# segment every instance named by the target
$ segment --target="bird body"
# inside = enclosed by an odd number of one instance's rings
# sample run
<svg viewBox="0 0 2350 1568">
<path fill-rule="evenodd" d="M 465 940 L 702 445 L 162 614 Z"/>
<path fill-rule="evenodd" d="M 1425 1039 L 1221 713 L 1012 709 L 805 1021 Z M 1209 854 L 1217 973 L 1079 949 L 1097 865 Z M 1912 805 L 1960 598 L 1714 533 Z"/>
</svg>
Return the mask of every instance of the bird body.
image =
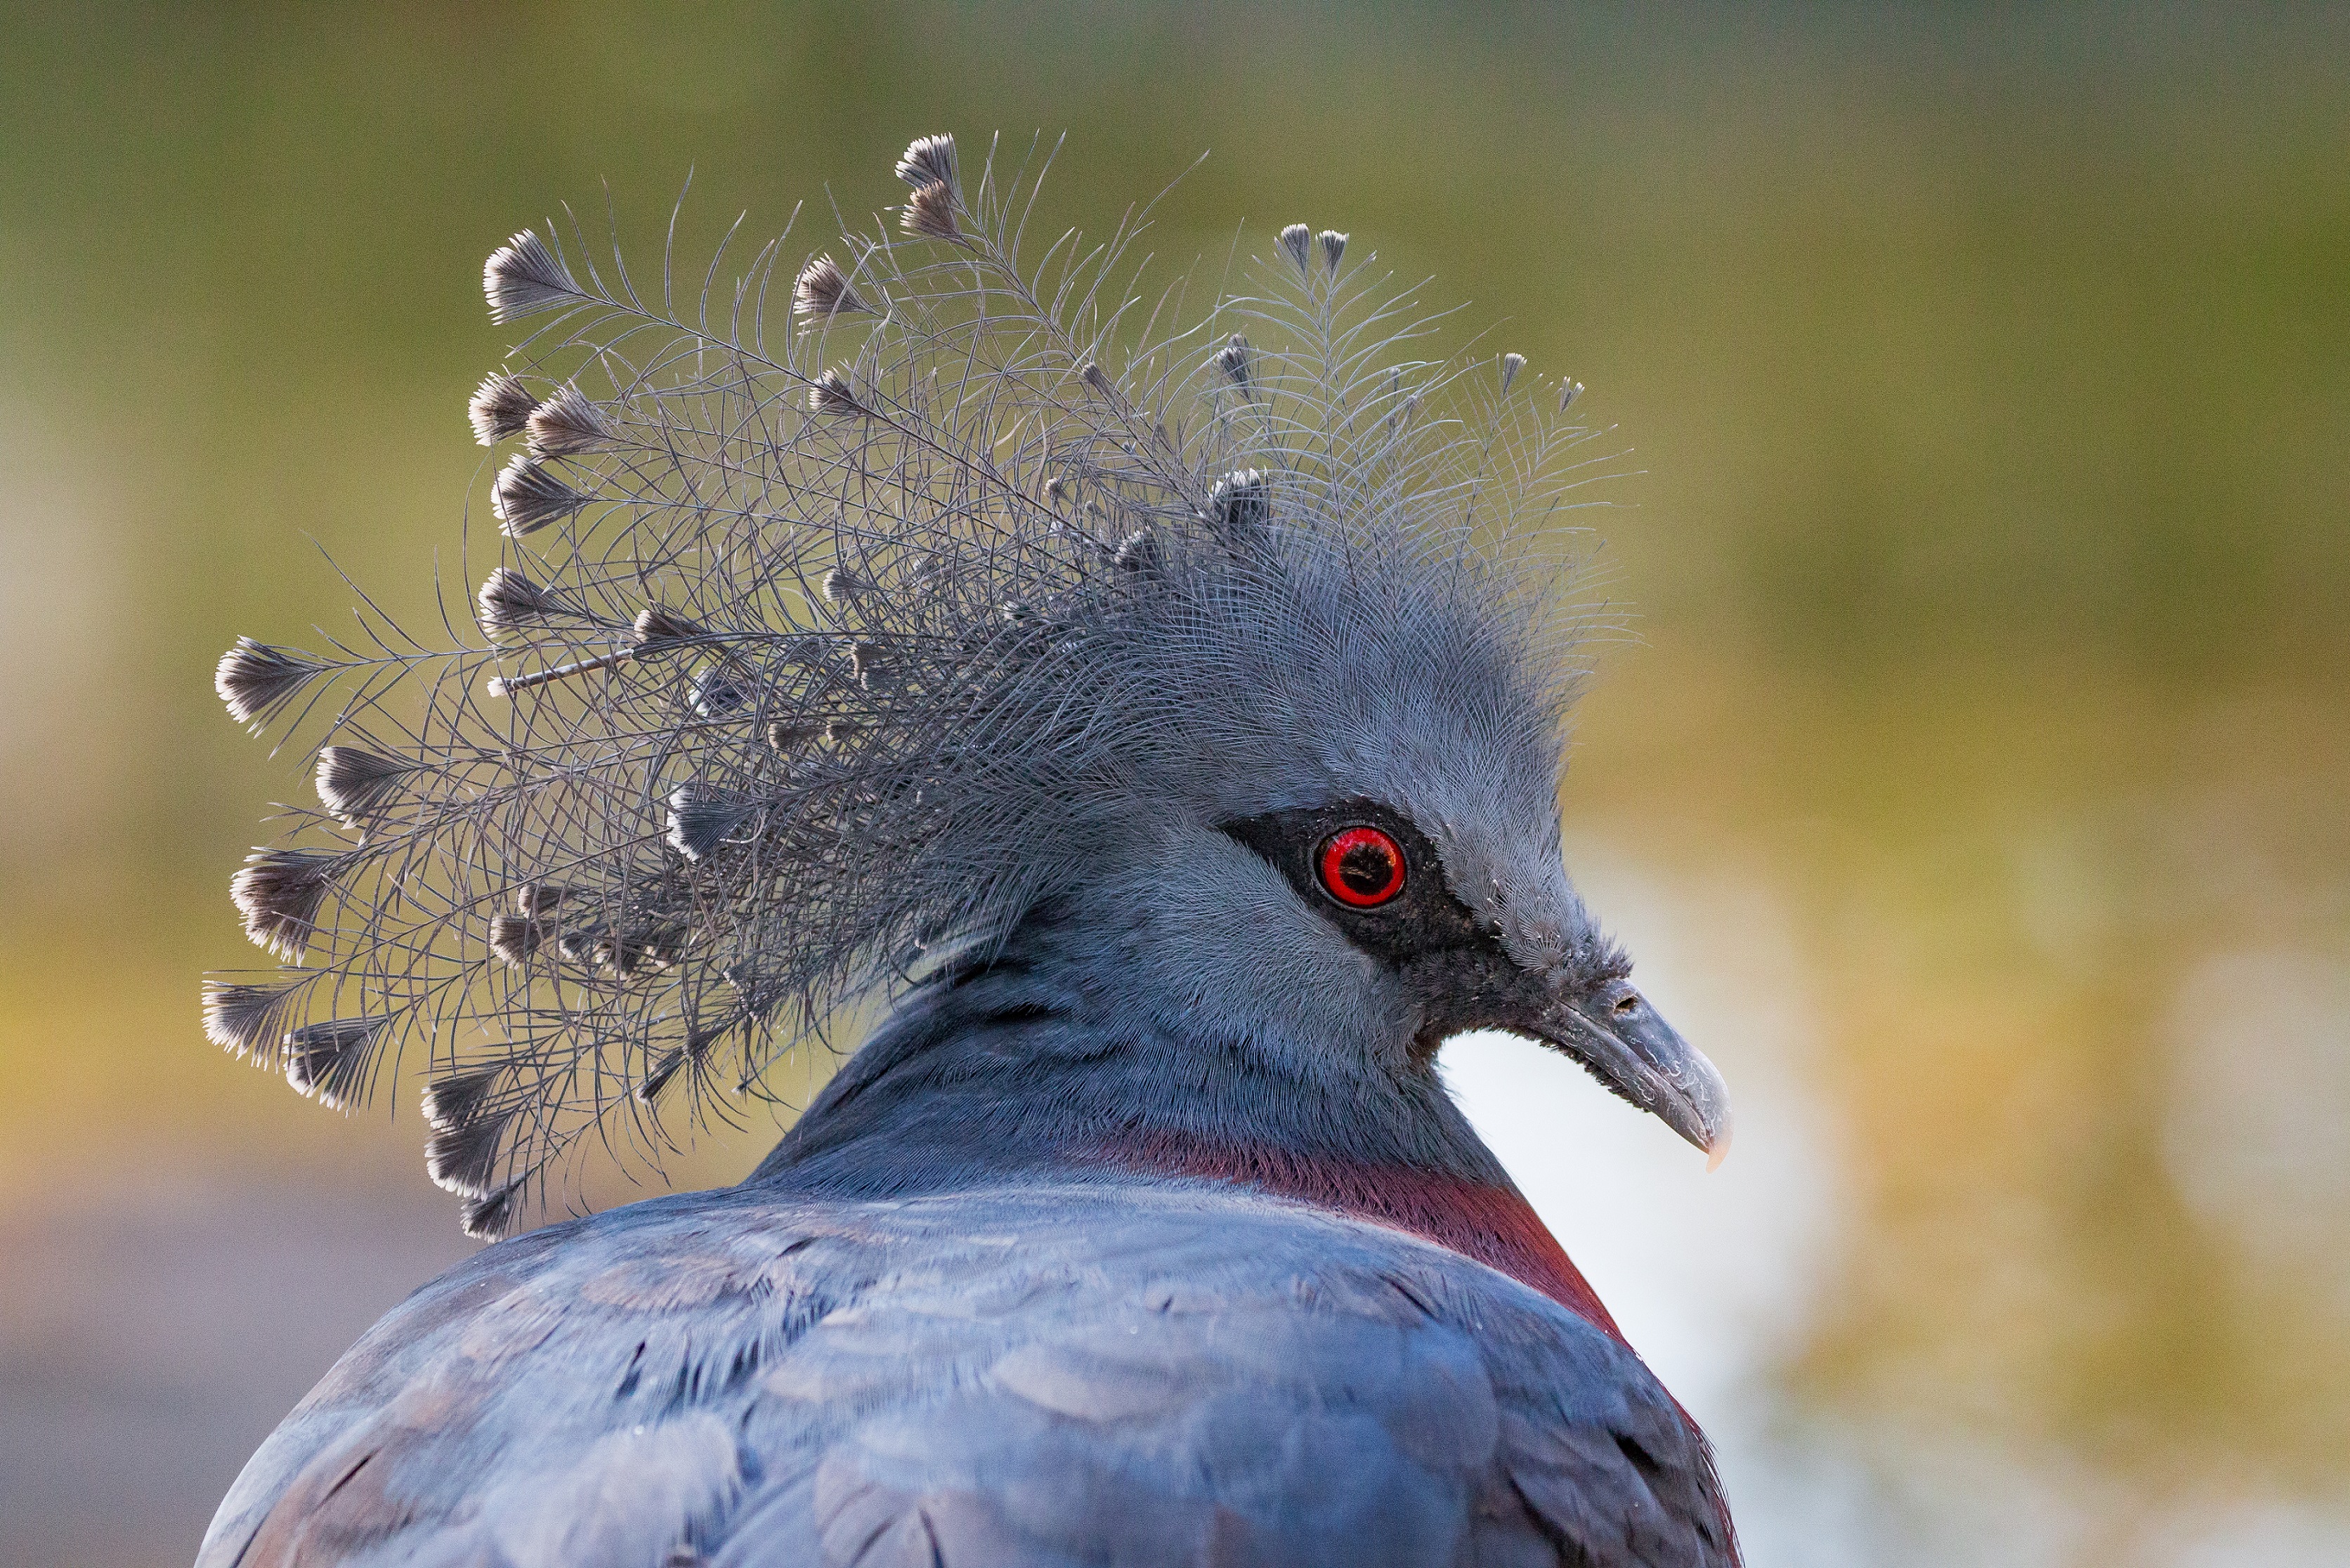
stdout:
<svg viewBox="0 0 2350 1568">
<path fill-rule="evenodd" d="M 1050 1058 L 1061 1020 L 1001 1023 L 1001 977 L 976 976 L 917 1002 L 846 1071 L 754 1179 L 727 1190 L 657 1199 L 500 1243 L 411 1296 L 352 1350 L 254 1459 L 216 1519 L 199 1568 L 306 1563 L 1700 1563 L 1727 1560 L 1703 1440 L 1620 1338 L 1580 1277 L 1497 1169 L 1452 1174 L 1259 1142 L 1243 1150 L 1093 1127 L 1056 1147 L 1023 1149 L 1024 1131 L 953 1106 L 967 1137 L 899 1113 L 989 1054 Z M 1166 1066 L 1133 1052 L 1135 1077 Z"/>
<path fill-rule="evenodd" d="M 1072 236 L 1015 265 L 1035 189 L 988 170 L 967 190 L 948 139 L 909 148 L 902 226 L 802 267 L 784 346 L 763 337 L 764 251 L 724 326 L 573 272 L 531 233 L 490 259 L 493 316 L 562 313 L 533 344 L 537 387 L 501 370 L 473 400 L 478 438 L 526 442 L 492 487 L 505 545 L 475 600 L 486 647 L 432 656 L 379 628 L 376 651 L 332 659 L 243 641 L 218 677 L 234 716 L 265 721 L 323 680 L 356 683 L 317 757 L 321 812 L 246 865 L 233 891 L 280 971 L 210 984 L 208 1030 L 330 1104 L 361 1098 L 406 1041 L 427 1052 L 428 1166 L 482 1237 L 507 1234 L 583 1131 L 668 1138 L 667 1116 L 723 1116 L 851 1004 L 880 998 L 888 1015 L 741 1186 L 652 1200 L 500 1241 L 396 1308 L 266 1442 L 221 1507 L 203 1564 L 1433 1563 L 1722 1564 L 1736 1552 L 1706 1447 L 1448 1096 L 1437 1064 L 1447 1036 L 1490 1026 L 1533 1035 L 1719 1158 L 1729 1131 L 1720 1077 L 1648 1005 L 1560 862 L 1557 782 L 1579 622 L 1555 607 L 1556 566 L 1512 530 L 1560 504 L 1578 434 L 1530 410 L 1514 354 L 1489 383 L 1397 351 L 1431 327 L 1351 285 L 1344 234 L 1284 230 L 1266 283 L 1104 367 L 1132 303 Z M 387 693 L 415 677 L 423 716 L 395 714 Z M 1223 330 L 1234 317 L 1291 335 L 1265 345 Z"/>
<path fill-rule="evenodd" d="M 498 1245 L 418 1293 L 361 1341 L 255 1457 L 223 1506 L 199 1563 L 876 1564 L 1704 1563 L 1721 1560 L 1699 1439 L 1627 1349 L 1586 1320 L 1446 1249 L 1302 1204 L 1179 1179 L 1026 1183 L 904 1199 L 847 1200 L 750 1188 L 655 1199 Z"/>
</svg>

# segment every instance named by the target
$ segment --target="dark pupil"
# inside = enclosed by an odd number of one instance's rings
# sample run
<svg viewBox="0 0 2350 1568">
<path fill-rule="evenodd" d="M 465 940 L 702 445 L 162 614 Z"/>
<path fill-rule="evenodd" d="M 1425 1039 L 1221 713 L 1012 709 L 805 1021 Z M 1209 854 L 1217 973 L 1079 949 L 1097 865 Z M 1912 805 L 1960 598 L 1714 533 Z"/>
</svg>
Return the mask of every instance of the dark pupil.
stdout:
<svg viewBox="0 0 2350 1568">
<path fill-rule="evenodd" d="M 1393 877 L 1394 868 L 1389 853 L 1384 846 L 1373 842 L 1358 842 L 1341 852 L 1337 870 L 1338 877 L 1349 890 L 1366 898 L 1385 891 Z"/>
</svg>

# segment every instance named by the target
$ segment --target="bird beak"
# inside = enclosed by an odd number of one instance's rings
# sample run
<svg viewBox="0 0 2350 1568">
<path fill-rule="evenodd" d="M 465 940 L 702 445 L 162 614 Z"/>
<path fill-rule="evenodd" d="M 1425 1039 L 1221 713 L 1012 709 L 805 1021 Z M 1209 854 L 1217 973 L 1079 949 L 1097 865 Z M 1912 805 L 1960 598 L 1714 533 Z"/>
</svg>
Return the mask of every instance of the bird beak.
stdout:
<svg viewBox="0 0 2350 1568">
<path fill-rule="evenodd" d="M 1536 1031 L 1540 1037 L 1582 1064 L 1607 1086 L 1632 1104 L 1653 1114 L 1709 1156 L 1709 1171 L 1725 1158 L 1731 1137 L 1731 1117 L 1726 1085 L 1710 1061 L 1679 1034 L 1629 983 L 1618 980 L 1600 988 L 1596 993 L 1553 1002 Z"/>
</svg>

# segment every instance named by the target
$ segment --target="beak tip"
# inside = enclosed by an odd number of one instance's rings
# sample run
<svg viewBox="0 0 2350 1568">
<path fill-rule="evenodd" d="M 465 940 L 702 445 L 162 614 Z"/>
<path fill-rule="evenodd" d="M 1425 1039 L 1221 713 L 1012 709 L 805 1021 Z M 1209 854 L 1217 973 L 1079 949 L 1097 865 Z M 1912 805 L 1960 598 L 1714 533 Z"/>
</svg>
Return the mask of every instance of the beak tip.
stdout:
<svg viewBox="0 0 2350 1568">
<path fill-rule="evenodd" d="M 1659 1117 L 1681 1137 L 1708 1156 L 1707 1172 L 1716 1171 L 1726 1158 L 1732 1140 L 1732 1122 L 1727 1087 L 1714 1065 L 1651 1011 L 1642 1008 L 1629 1020 L 1600 1019 L 1571 1000 L 1530 1032 L 1571 1056 L 1631 1104 Z"/>
</svg>

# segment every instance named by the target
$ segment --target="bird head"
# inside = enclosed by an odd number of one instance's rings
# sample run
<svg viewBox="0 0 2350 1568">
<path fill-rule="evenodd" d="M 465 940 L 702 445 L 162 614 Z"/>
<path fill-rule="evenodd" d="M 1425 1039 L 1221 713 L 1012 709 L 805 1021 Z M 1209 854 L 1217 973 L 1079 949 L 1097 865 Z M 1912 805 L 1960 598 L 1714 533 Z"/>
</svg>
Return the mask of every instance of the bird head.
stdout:
<svg viewBox="0 0 2350 1568">
<path fill-rule="evenodd" d="M 1313 519 L 1311 493 L 1289 497 L 1269 488 L 1261 535 L 1168 579 L 1100 633 L 1088 656 L 1119 673 L 1104 690 L 1090 746 L 1045 748 L 1017 793 L 1043 805 L 1013 862 L 1051 871 L 1055 940 L 1084 950 L 1078 971 L 1115 993 L 1099 1005 L 1140 1012 L 1161 1033 L 1244 1040 L 1310 1076 L 1421 1073 L 1445 1038 L 1472 1029 L 1499 1029 L 1538 1039 L 1718 1159 L 1731 1137 L 1727 1094 L 1718 1074 L 1633 984 L 1630 961 L 1574 889 L 1562 858 L 1558 794 L 1565 712 L 1579 678 L 1577 620 L 1557 597 L 1568 564 L 1551 555 L 1429 550 L 1418 533 L 1369 542 Z"/>
<path fill-rule="evenodd" d="M 1500 1027 L 1543 1040 L 1709 1151 L 1729 1135 L 1720 1078 L 1657 1014 L 1570 884 L 1559 856 L 1558 773 L 1584 628 L 1556 517 L 1595 475 L 1571 381 L 1544 380 L 1515 355 L 1443 362 L 1422 347 L 1440 325 L 1336 232 L 1294 225 L 1200 317 L 1133 311 L 1130 223 L 1108 244 L 1019 254 L 1035 182 L 990 159 L 967 181 L 950 138 L 924 137 L 903 156 L 898 228 L 849 234 L 796 271 L 789 312 L 764 309 L 776 246 L 691 301 L 649 301 L 533 231 L 493 253 L 484 276 L 494 321 L 547 318 L 474 393 L 469 417 L 483 445 L 517 447 L 487 486 L 498 555 L 472 607 L 481 637 L 439 653 L 366 611 L 361 639 L 326 656 L 244 639 L 220 662 L 218 690 L 240 722 L 332 711 L 316 751 L 317 802 L 232 884 L 248 931 L 281 967 L 208 982 L 207 1032 L 336 1103 L 365 1096 L 404 1041 L 427 1055 L 428 1169 L 465 1200 L 468 1229 L 497 1234 L 584 1132 L 662 1142 L 755 1094 L 776 1060 L 955 954 L 979 963 L 1050 926 L 1076 983 L 1170 1033 L 1241 1038 L 1320 1077 L 1419 1073 L 1447 1033 Z"/>
</svg>

